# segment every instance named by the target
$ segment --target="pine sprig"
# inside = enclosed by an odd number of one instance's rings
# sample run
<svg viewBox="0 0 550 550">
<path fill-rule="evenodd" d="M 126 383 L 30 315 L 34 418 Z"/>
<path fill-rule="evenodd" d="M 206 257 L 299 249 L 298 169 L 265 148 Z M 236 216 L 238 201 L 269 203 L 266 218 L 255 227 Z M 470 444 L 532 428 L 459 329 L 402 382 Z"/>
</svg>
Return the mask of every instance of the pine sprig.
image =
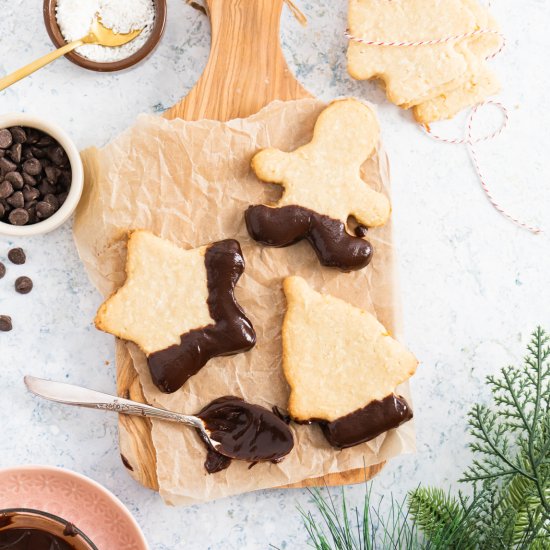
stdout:
<svg viewBox="0 0 550 550">
<path fill-rule="evenodd" d="M 397 502 L 391 497 L 389 514 L 382 516 L 379 503 L 377 508 L 372 505 L 371 486 L 367 486 L 362 512 L 357 508 L 351 514 L 347 506 L 344 491 L 339 506 L 328 492 L 328 500 L 318 489 L 312 492 L 314 504 L 321 516 L 321 521 L 311 513 L 300 510 L 312 546 L 318 550 L 429 550 L 549 550 L 550 543 L 550 339 L 539 326 L 533 333 L 523 365 L 519 367 L 504 367 L 498 376 L 489 376 L 486 381 L 493 395 L 493 406 L 475 404 L 468 415 L 469 429 L 473 440 L 470 447 L 474 455 L 472 464 L 463 475 L 461 482 L 470 484 L 472 496 L 468 497 L 459 492 L 457 497 L 438 489 L 420 487 L 410 493 L 407 502 Z"/>
</svg>

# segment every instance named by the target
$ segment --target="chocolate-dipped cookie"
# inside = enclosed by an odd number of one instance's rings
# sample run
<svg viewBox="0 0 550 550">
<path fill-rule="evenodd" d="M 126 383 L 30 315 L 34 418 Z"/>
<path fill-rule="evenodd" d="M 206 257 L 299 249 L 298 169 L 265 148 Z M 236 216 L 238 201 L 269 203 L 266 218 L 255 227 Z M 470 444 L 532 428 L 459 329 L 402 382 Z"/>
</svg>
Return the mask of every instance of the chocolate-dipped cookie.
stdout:
<svg viewBox="0 0 550 550">
<path fill-rule="evenodd" d="M 280 247 L 288 246 L 306 238 L 315 251 L 321 264 L 347 271 L 364 268 L 372 258 L 372 248 L 369 242 L 348 232 L 346 225 L 349 217 L 354 217 L 361 226 L 370 227 L 383 226 L 390 214 L 390 203 L 385 195 L 376 191 L 361 178 L 361 165 L 373 155 L 379 136 L 379 126 L 373 110 L 362 102 L 352 99 L 334 101 L 318 117 L 311 142 L 290 153 L 271 148 L 263 150 L 253 157 L 252 169 L 261 180 L 282 185 L 285 191 L 276 205 L 251 205 L 245 213 L 246 226 L 251 237 L 265 245 Z"/>
<path fill-rule="evenodd" d="M 395 394 L 396 387 L 415 373 L 417 361 L 411 352 L 390 336 L 383 326 L 373 315 L 337 298 L 316 292 L 301 277 L 287 277 L 284 282 L 284 291 L 288 303 L 282 329 L 283 351 L 283 369 L 291 390 L 288 409 L 292 419 L 304 423 L 318 422 L 329 443 L 338 448 L 350 447 L 372 439 L 412 418 L 412 411 L 405 399 Z"/>
<path fill-rule="evenodd" d="M 234 288 L 244 269 L 244 261 L 239 243 L 234 240 L 219 241 L 196 249 L 184 250 L 173 243 L 140 229 L 129 235 L 126 267 L 127 279 L 123 286 L 99 308 L 95 321 L 96 327 L 123 339 L 136 343 L 146 355 L 153 382 L 162 392 L 171 393 L 178 389 L 213 357 L 247 351 L 254 346 L 256 338 L 252 325 L 235 300 Z"/>
</svg>

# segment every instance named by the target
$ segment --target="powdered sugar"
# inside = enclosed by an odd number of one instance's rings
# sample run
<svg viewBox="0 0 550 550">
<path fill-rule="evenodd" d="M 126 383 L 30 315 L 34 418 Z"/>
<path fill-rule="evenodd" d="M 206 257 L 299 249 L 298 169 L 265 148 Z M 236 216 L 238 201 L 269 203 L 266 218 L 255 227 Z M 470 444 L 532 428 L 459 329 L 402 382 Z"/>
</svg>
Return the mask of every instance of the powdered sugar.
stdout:
<svg viewBox="0 0 550 550">
<path fill-rule="evenodd" d="M 57 22 L 64 37 L 67 42 L 79 39 L 88 34 L 93 18 L 97 13 L 101 19 L 102 24 L 118 33 L 127 33 L 133 30 L 143 29 L 139 36 L 127 44 L 117 47 L 107 47 L 95 45 L 85 45 L 76 49 L 77 53 L 91 60 L 99 62 L 115 62 L 129 57 L 141 48 L 150 36 L 155 18 L 154 0 L 58 0 L 56 10 Z"/>
</svg>

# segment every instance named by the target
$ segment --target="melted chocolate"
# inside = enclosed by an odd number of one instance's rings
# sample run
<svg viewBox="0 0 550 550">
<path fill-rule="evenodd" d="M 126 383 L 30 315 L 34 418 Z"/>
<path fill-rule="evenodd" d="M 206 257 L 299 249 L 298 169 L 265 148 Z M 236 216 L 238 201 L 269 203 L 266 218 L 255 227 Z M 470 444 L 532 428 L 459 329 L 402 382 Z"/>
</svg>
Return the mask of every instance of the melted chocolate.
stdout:
<svg viewBox="0 0 550 550">
<path fill-rule="evenodd" d="M 413 412 L 404 398 L 393 393 L 381 400 L 374 400 L 366 406 L 331 422 L 320 420 L 311 421 L 319 423 L 326 438 L 331 445 L 338 448 L 345 448 L 354 446 L 373 439 L 379 435 L 408 421 L 413 417 Z"/>
<path fill-rule="evenodd" d="M 219 449 L 223 454 L 213 449 L 207 442 L 208 454 L 205 463 L 205 468 L 208 473 L 214 473 L 229 467 L 232 458 L 254 463 L 264 461 L 279 462 L 291 451 L 294 445 L 293 435 L 286 423 L 270 411 L 260 406 L 248 403 L 240 398 L 231 396 L 226 396 L 214 400 L 197 414 L 203 421 L 213 440 L 220 443 Z"/>
<path fill-rule="evenodd" d="M 306 208 L 292 205 L 276 208 L 263 205 L 257 205 L 248 207 L 245 213 L 246 226 L 251 237 L 264 245 L 278 247 L 286 247 L 304 239 L 308 241 L 315 251 L 321 264 L 325 266 L 338 268 L 344 271 L 357 270 L 366 267 L 372 258 L 373 250 L 369 242 L 359 237 L 354 237 L 347 232 L 344 223 Z"/>
<path fill-rule="evenodd" d="M 250 350 L 255 345 L 256 336 L 251 323 L 237 303 L 234 296 L 234 288 L 244 270 L 244 260 L 238 241 L 230 239 L 210 244 L 205 255 L 205 262 L 207 277 L 208 297 L 207 301 L 210 315 L 215 322 L 202 328 L 192 330 L 182 335 L 179 344 L 151 354 L 147 359 L 153 381 L 160 390 L 166 393 L 175 392 L 192 376 L 198 372 L 212 357 L 223 355 L 230 355 Z"/>
<path fill-rule="evenodd" d="M 45 531 L 38 529 L 13 528 L 4 531 L 0 531 L 0 550 L 74 550 L 74 546 L 64 541 L 60 538 Z"/>
</svg>

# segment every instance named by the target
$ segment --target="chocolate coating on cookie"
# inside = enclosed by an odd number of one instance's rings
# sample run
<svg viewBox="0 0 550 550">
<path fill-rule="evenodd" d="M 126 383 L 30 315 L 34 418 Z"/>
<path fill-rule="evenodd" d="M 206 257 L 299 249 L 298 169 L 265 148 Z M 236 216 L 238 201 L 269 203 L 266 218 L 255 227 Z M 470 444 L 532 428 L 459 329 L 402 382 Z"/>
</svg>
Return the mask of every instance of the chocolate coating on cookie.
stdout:
<svg viewBox="0 0 550 550">
<path fill-rule="evenodd" d="M 207 302 L 210 315 L 215 322 L 199 329 L 194 329 L 181 335 L 180 343 L 149 355 L 148 362 L 153 382 L 163 392 L 172 393 L 179 389 L 189 378 L 198 372 L 212 357 L 234 354 L 247 351 L 255 345 L 256 337 L 252 324 L 237 303 L 234 294 L 234 288 L 244 270 L 244 259 L 238 241 L 230 239 L 210 244 L 205 254 L 205 264 L 207 275 L 208 298 Z"/>
<path fill-rule="evenodd" d="M 305 239 L 310 243 L 318 257 L 321 264 L 328 267 L 336 267 L 343 271 L 348 271 L 361 269 L 367 266 L 372 258 L 373 250 L 371 244 L 365 239 L 350 235 L 347 231 L 344 223 L 306 208 L 294 205 L 279 207 L 270 207 L 263 205 L 255 205 L 248 208 L 245 213 L 246 226 L 251 237 L 264 245 L 278 247 L 285 247 Z"/>
<path fill-rule="evenodd" d="M 330 422 L 322 420 L 312 420 L 312 422 L 319 423 L 326 438 L 331 445 L 338 448 L 347 448 L 369 441 L 388 430 L 393 429 L 410 420 L 413 416 L 412 410 L 404 398 L 393 393 L 381 400 L 375 400 L 364 407 L 347 415 Z"/>
</svg>

